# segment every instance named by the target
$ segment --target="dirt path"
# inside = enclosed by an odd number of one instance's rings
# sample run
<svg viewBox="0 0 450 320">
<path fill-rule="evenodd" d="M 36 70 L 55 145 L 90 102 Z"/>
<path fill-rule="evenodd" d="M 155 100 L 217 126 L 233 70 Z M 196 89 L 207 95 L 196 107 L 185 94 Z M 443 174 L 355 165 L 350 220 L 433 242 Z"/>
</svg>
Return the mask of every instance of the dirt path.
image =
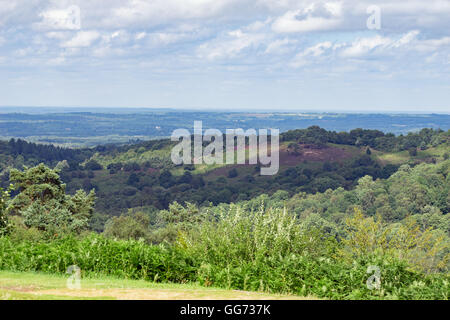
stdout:
<svg viewBox="0 0 450 320">
<path fill-rule="evenodd" d="M 81 289 L 77 290 L 63 289 L 53 289 L 49 290 L 27 291 L 29 293 L 40 295 L 69 296 L 72 297 L 97 298 L 111 298 L 121 300 L 212 300 L 216 299 L 237 300 L 254 300 L 303 299 L 310 299 L 301 297 L 286 295 L 270 295 L 262 293 L 231 290 L 208 290 L 204 291 L 189 289 L 184 290 L 172 289 Z"/>
<path fill-rule="evenodd" d="M 44 300 L 89 299 L 146 300 L 286 300 L 307 300 L 316 299 L 312 297 L 303 297 L 286 294 L 273 294 L 267 293 L 204 287 L 194 284 L 153 283 L 142 280 L 120 279 L 111 277 L 85 278 L 81 279 L 81 289 L 69 289 L 67 276 L 53 274 L 0 271 L 0 299 L 15 300 Z"/>
</svg>

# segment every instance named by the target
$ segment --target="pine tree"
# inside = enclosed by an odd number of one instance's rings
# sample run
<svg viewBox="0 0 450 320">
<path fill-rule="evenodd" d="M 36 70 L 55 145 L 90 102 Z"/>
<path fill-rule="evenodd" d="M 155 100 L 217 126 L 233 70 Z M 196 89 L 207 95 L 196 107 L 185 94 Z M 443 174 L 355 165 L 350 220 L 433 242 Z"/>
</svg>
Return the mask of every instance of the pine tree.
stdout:
<svg viewBox="0 0 450 320">
<path fill-rule="evenodd" d="M 15 182 L 15 188 L 21 192 L 12 200 L 7 211 L 23 216 L 26 227 L 35 227 L 41 230 L 47 231 L 58 232 L 62 230 L 79 233 L 83 230 L 87 229 L 90 218 L 93 212 L 93 208 L 95 200 L 95 193 L 93 190 L 88 194 L 82 190 L 77 191 L 74 196 L 65 195 L 65 187 L 60 178 L 58 170 L 53 170 L 42 164 L 36 167 L 30 168 L 26 168 L 23 172 L 15 169 L 10 172 L 10 180 Z"/>
</svg>

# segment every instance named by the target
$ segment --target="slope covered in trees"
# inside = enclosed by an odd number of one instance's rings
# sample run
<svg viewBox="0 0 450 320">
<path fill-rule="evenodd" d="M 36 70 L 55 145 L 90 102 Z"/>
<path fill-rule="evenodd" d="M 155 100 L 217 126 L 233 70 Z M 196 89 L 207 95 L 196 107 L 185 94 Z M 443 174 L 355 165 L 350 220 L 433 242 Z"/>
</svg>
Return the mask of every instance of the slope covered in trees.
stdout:
<svg viewBox="0 0 450 320">
<path fill-rule="evenodd" d="M 202 206 L 250 200 L 264 193 L 271 195 L 280 190 L 286 191 L 289 196 L 302 192 L 309 194 L 340 188 L 347 190 L 355 188 L 359 179 L 367 175 L 375 179 L 386 179 L 404 163 L 413 167 L 421 163 L 439 162 L 448 158 L 449 142 L 449 133 L 440 130 L 424 129 L 416 133 L 397 136 L 374 130 L 355 129 L 349 132 L 333 132 L 314 126 L 309 128 L 289 131 L 282 134 L 280 152 L 280 172 L 272 177 L 260 176 L 258 165 L 235 166 L 194 165 L 174 166 L 170 159 L 170 151 L 174 143 L 169 140 L 156 140 L 121 146 L 109 145 L 86 149 L 68 149 L 16 140 L 1 143 L 0 155 L 2 168 L 0 176 L 1 186 L 6 189 L 10 182 L 9 174 L 13 168 L 22 169 L 23 165 L 32 166 L 42 163 L 60 170 L 61 179 L 66 185 L 67 192 L 73 195 L 81 189 L 88 193 L 93 189 L 97 192 L 95 229 L 101 231 L 109 216 L 122 214 L 131 209 L 144 211 L 154 217 L 158 210 L 167 209 L 174 200 L 180 203 L 189 202 Z"/>
<path fill-rule="evenodd" d="M 73 218 L 88 217 L 92 207 L 87 199 L 66 196 L 57 172 L 43 166 L 10 173 L 21 193 L 10 200 L 8 194 L 3 194 L 4 206 L 0 207 L 0 216 L 11 220 L 0 236 L 0 269 L 22 271 L 66 272 L 68 266 L 76 264 L 87 274 L 102 274 L 128 278 L 182 283 L 195 282 L 205 286 L 216 286 L 225 288 L 305 295 L 336 299 L 448 299 L 449 288 L 450 242 L 449 203 L 450 159 L 428 164 L 424 163 L 414 166 L 404 165 L 387 179 L 374 180 L 369 175 L 359 179 L 355 188 L 348 190 L 341 188 L 314 194 L 296 193 L 291 197 L 287 191 L 280 190 L 271 195 L 261 195 L 253 199 L 232 204 L 198 206 L 194 204 L 171 203 L 167 210 L 160 210 L 153 217 L 144 212 L 132 211 L 108 221 L 105 232 L 100 235 L 74 228 L 63 228 L 68 225 L 59 207 L 79 208 L 71 214 Z M 35 219 L 28 220 L 30 201 L 49 201 L 61 203 L 52 209 L 48 207 L 46 228 L 33 225 Z M 374 281 L 367 272 L 378 271 Z M 80 208 L 75 204 L 86 204 Z"/>
</svg>

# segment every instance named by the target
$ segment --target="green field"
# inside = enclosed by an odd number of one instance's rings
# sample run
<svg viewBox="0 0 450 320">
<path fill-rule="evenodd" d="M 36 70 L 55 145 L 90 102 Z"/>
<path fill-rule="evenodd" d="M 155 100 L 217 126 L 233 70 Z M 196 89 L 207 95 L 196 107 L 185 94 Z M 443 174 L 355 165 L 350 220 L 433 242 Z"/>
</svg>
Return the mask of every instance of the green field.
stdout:
<svg viewBox="0 0 450 320">
<path fill-rule="evenodd" d="M 283 295 L 233 290 L 228 290 L 213 288 L 207 288 L 194 284 L 168 284 L 154 283 L 142 280 L 128 280 L 111 277 L 94 277 L 81 278 L 81 289 L 68 289 L 67 284 L 68 276 L 50 274 L 26 272 L 18 272 L 0 271 L 0 300 L 57 300 L 76 299 L 91 300 L 95 299 L 108 300 L 126 300 L 130 299 L 137 300 L 194 300 L 222 300 L 267 299 L 271 300 L 284 299 L 316 299 L 311 297 L 302 297 L 291 295 Z"/>
</svg>

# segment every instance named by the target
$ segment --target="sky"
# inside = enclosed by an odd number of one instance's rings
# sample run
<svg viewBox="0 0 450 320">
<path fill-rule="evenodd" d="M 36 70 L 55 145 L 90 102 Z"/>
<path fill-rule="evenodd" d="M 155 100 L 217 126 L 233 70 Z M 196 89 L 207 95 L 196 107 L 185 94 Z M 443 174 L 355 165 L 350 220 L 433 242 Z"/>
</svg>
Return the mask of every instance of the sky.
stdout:
<svg viewBox="0 0 450 320">
<path fill-rule="evenodd" d="M 450 112 L 450 0 L 331 1 L 275 0 L 30 0 L 0 0 L 0 106 L 78 106 L 101 107 L 143 107 L 216 110 L 293 110 L 375 112 Z"/>
</svg>

